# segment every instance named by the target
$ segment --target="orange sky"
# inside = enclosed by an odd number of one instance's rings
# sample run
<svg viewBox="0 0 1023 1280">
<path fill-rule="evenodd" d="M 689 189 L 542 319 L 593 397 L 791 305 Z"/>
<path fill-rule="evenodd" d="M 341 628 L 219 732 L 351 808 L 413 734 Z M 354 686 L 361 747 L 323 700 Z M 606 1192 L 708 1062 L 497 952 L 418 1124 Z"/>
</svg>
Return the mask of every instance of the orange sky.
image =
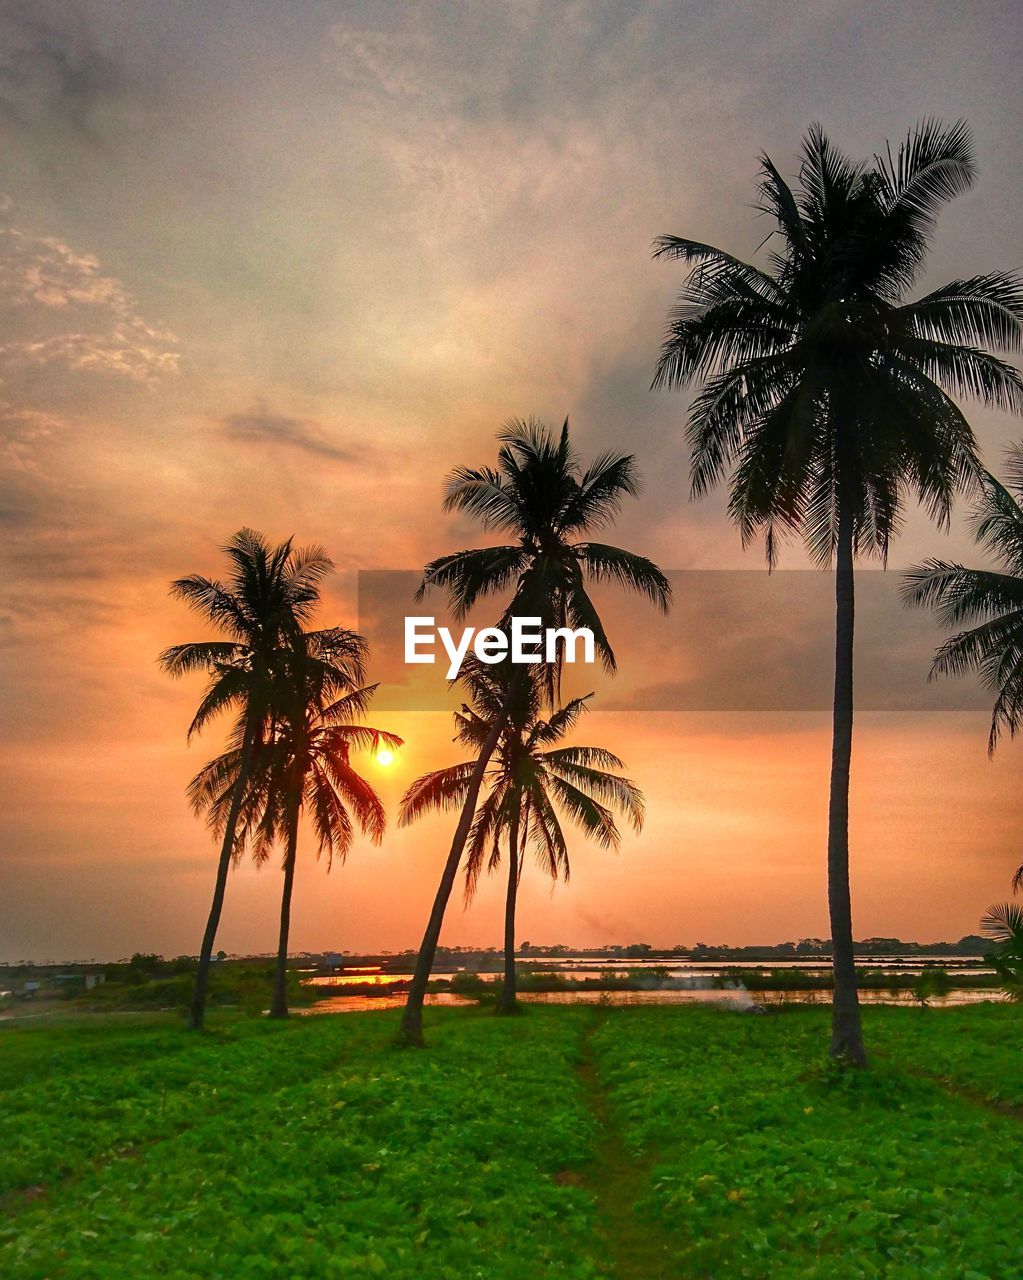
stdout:
<svg viewBox="0 0 1023 1280">
<path fill-rule="evenodd" d="M 801 132 L 818 118 L 851 153 L 868 154 L 926 113 L 972 122 L 981 171 L 976 190 L 946 213 L 923 289 L 948 277 L 1019 265 L 1018 24 L 1010 4 L 603 4 L 471 6 L 358 4 L 136 4 L 63 2 L 6 5 L 0 18 L 0 417 L 4 831 L 0 854 L 0 961 L 197 950 L 216 852 L 186 807 L 182 788 L 217 742 L 183 742 L 198 685 L 171 683 L 156 670 L 157 652 L 201 632 L 165 588 L 180 573 L 218 571 L 217 546 L 240 525 L 325 543 L 337 562 L 322 621 L 354 623 L 358 569 L 410 569 L 479 537 L 467 523 L 440 513 L 441 481 L 452 464 L 491 462 L 493 434 L 509 416 L 571 417 L 584 457 L 611 445 L 635 451 L 646 482 L 613 537 L 671 570 L 756 570 L 676 578 L 681 604 L 664 631 L 643 606 L 607 606 L 623 674 L 600 691 L 580 737 L 616 750 L 648 797 L 647 829 L 614 856 L 574 841 L 572 883 L 553 892 L 535 873 L 523 882 L 520 937 L 536 942 L 755 942 L 825 934 L 824 831 L 829 743 L 827 613 L 804 601 L 806 574 L 769 580 L 724 518 L 724 495 L 686 502 L 685 397 L 647 392 L 678 270 L 649 261 L 652 236 L 672 230 L 751 256 L 766 232 L 751 210 L 759 149 L 791 173 Z M 1017 801 L 1023 749 L 1008 743 L 986 760 L 986 704 L 973 688 L 926 690 L 926 659 L 938 631 L 891 605 L 894 580 L 864 615 L 852 806 L 854 931 L 931 940 L 969 933 L 1021 860 Z M 328 878 L 306 842 L 295 891 L 295 949 L 416 946 L 450 831 L 443 817 L 355 850 Z M 370 764 L 391 812 L 415 773 L 455 758 L 447 716 L 416 710 L 392 687 L 375 719 L 410 743 L 389 772 Z M 280 873 L 244 867 L 232 877 L 220 943 L 229 951 L 273 948 Z M 444 941 L 491 945 L 499 939 L 500 886 L 485 884 L 470 912 L 454 902 Z M 929 554 L 973 556 L 960 519 L 946 537 L 912 514 L 892 569 Z M 972 415 L 992 467 L 1020 424 Z"/>
</svg>

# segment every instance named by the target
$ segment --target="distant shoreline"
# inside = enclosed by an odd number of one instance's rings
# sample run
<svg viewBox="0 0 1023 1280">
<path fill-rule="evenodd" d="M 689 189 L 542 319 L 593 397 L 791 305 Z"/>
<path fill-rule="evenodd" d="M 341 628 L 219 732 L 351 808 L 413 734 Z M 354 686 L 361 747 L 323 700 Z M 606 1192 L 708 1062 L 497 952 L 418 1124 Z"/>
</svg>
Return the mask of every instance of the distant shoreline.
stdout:
<svg viewBox="0 0 1023 1280">
<path fill-rule="evenodd" d="M 788 942 L 739 946 L 703 944 L 658 948 L 645 944 L 612 944 L 590 948 L 561 945 L 525 945 L 516 953 L 517 962 L 526 964 L 574 961 L 598 961 L 610 964 L 687 961 L 693 963 L 784 961 L 830 964 L 832 957 L 827 940 L 811 939 L 798 943 Z M 982 957 L 993 949 L 991 941 L 973 933 L 957 940 L 920 943 L 892 938 L 869 938 L 853 944 L 856 958 L 901 959 L 945 957 L 950 961 Z M 289 964 L 293 967 L 348 969 L 371 966 L 384 970 L 410 967 L 416 956 L 414 947 L 400 951 L 358 952 L 347 951 L 289 952 Z M 498 972 L 503 968 L 503 954 L 495 948 L 469 947 L 439 947 L 433 972 L 454 972 L 462 968 Z M 91 971 L 129 963 L 128 958 L 88 960 L 25 959 L 0 961 L 0 975 L 27 970 Z M 253 965 L 273 960 L 275 952 L 229 953 L 225 962 Z M 166 961 L 196 961 L 195 955 L 179 955 Z"/>
</svg>

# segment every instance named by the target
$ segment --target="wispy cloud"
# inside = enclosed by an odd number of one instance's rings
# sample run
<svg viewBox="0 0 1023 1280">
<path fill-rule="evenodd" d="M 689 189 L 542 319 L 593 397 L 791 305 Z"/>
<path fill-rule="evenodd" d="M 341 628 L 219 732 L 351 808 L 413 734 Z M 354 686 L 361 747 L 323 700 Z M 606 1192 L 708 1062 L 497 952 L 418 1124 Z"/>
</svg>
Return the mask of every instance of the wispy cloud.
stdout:
<svg viewBox="0 0 1023 1280">
<path fill-rule="evenodd" d="M 225 415 L 219 421 L 228 434 L 237 441 L 259 444 L 283 446 L 343 462 L 365 461 L 364 451 L 342 446 L 332 440 L 321 424 L 312 420 L 272 412 L 261 400 L 251 411 Z"/>
<path fill-rule="evenodd" d="M 38 467 L 35 455 L 35 444 L 52 436 L 63 424 L 62 420 L 50 413 L 16 406 L 0 399 L 0 469 L 16 472 L 36 472 Z"/>
<path fill-rule="evenodd" d="M 56 237 L 37 236 L 7 222 L 0 224 L 0 287 L 5 303 L 0 311 L 9 340 L 0 345 L 0 364 L 61 365 L 73 371 L 105 373 L 141 382 L 152 382 L 177 370 L 179 359 L 174 334 L 150 324 L 141 314 L 129 290 L 114 276 L 103 271 L 97 256 L 79 252 Z"/>
</svg>

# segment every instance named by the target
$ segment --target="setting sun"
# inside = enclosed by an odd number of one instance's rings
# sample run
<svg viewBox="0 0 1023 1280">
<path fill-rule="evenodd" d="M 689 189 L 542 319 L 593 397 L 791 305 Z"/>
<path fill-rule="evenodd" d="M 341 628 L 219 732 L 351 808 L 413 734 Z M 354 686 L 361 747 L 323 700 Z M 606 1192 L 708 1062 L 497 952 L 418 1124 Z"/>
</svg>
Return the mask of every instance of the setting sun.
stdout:
<svg viewBox="0 0 1023 1280">
<path fill-rule="evenodd" d="M 376 762 L 383 767 L 388 767 L 394 762 L 394 752 L 384 747 L 376 753 Z"/>
</svg>

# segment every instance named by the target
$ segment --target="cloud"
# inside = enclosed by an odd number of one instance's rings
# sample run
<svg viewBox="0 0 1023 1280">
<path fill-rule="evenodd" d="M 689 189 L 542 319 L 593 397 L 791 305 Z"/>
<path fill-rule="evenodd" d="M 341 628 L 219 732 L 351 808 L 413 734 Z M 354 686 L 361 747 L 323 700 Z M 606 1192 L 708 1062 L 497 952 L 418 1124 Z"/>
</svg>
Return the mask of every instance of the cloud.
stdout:
<svg viewBox="0 0 1023 1280">
<path fill-rule="evenodd" d="M 611 637 L 622 637 L 617 652 L 623 678 L 608 687 L 599 704 L 602 710 L 692 712 L 829 712 L 833 696 L 833 576 L 813 570 L 778 570 L 770 575 L 762 571 L 696 570 L 670 573 L 676 601 L 672 614 L 647 618 L 642 629 L 626 625 L 628 605 L 618 598 L 602 611 Z M 941 634 L 928 612 L 906 610 L 900 601 L 900 574 L 861 568 L 857 575 L 857 646 L 856 704 L 859 711 L 981 711 L 989 700 L 975 680 L 928 682 L 927 674 Z"/>
<path fill-rule="evenodd" d="M 236 441 L 259 444 L 280 445 L 334 460 L 351 463 L 365 460 L 365 451 L 342 447 L 331 440 L 320 424 L 312 420 L 272 413 L 261 400 L 250 412 L 227 414 L 218 421 Z"/>
<path fill-rule="evenodd" d="M 121 64 L 95 46 L 82 20 L 62 9 L 56 12 L 53 24 L 41 13 L 42 4 L 15 4 L 9 8 L 3 26 L 0 59 L 0 117 L 21 128 L 41 134 L 59 124 L 94 143 L 100 141 L 95 115 L 107 105 L 120 99 L 128 87 L 128 79 Z"/>
<path fill-rule="evenodd" d="M 388 95 L 401 98 L 424 96 L 428 91 L 428 83 L 416 69 L 416 62 L 428 52 L 428 46 L 406 35 L 396 36 L 393 32 L 360 29 L 348 21 L 337 21 L 328 30 L 328 47 L 349 78 L 378 88 Z"/>
<path fill-rule="evenodd" d="M 0 320 L 9 340 L 0 344 L 0 364 L 8 366 L 62 366 L 75 372 L 107 374 L 149 384 L 177 370 L 179 359 L 174 334 L 150 324 L 140 313 L 134 298 L 119 279 L 102 271 L 100 261 L 92 254 L 80 253 L 59 238 L 35 235 L 8 223 L 0 225 L 0 292 L 5 300 L 0 308 Z"/>
<path fill-rule="evenodd" d="M 118 324 L 107 334 L 76 332 L 60 334 L 44 339 L 19 341 L 0 345 L 0 360 L 16 364 L 41 365 L 62 364 L 72 371 L 105 373 L 140 382 L 153 382 L 162 375 L 176 372 L 179 360 L 178 353 L 161 349 L 159 336 L 141 334 L 132 326 Z"/>
<path fill-rule="evenodd" d="M 35 457 L 35 446 L 39 441 L 47 439 L 64 426 L 64 422 L 53 414 L 16 406 L 0 399 L 0 469 L 12 472 L 37 473 L 38 467 Z"/>
</svg>

